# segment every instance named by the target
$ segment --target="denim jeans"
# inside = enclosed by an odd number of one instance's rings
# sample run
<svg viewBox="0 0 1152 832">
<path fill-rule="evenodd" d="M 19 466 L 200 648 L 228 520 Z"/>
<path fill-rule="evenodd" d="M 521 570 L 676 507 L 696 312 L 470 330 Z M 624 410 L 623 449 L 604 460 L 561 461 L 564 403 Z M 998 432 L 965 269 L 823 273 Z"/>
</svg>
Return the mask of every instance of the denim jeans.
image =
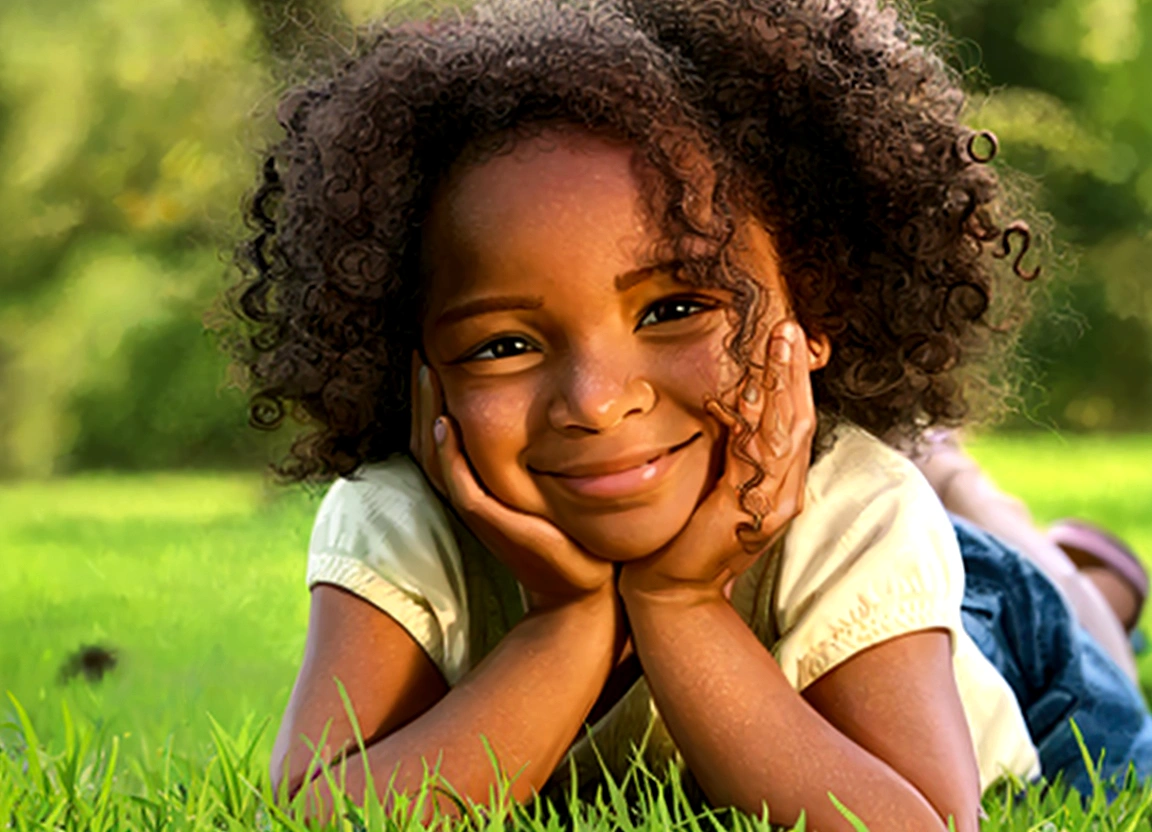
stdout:
<svg viewBox="0 0 1152 832">
<path fill-rule="evenodd" d="M 1043 777 L 1051 781 L 1058 772 L 1083 794 L 1091 794 L 1091 779 L 1069 722 L 1073 719 L 1095 764 L 1103 750 L 1102 779 L 1124 774 L 1131 762 L 1141 777 L 1152 775 L 1152 720 L 1141 693 L 1076 620 L 1060 593 L 1039 569 L 1014 550 L 968 522 L 952 517 L 964 562 L 966 581 L 962 613 L 963 625 L 980 650 L 1006 679 L 1021 707 L 1032 741 L 1038 750 Z"/>
</svg>

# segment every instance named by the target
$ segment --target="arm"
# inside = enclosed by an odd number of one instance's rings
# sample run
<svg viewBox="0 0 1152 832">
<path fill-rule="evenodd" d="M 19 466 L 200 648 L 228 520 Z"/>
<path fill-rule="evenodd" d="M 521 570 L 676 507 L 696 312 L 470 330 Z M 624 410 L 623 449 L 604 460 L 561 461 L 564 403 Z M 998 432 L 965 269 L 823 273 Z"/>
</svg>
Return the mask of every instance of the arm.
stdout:
<svg viewBox="0 0 1152 832">
<path fill-rule="evenodd" d="M 524 769 L 510 790 L 514 800 L 525 801 L 546 781 L 576 735 L 608 676 L 611 663 L 623 643 L 621 605 L 611 585 L 565 605 L 532 611 L 451 691 L 421 649 L 395 621 L 356 597 L 322 585 L 314 589 L 314 609 L 304 663 L 278 737 L 272 763 L 275 785 L 285 760 L 289 760 L 289 784 L 298 788 L 311 755 L 300 734 L 318 742 L 325 723 L 333 718 L 325 759 L 332 759 L 337 749 L 355 749 L 355 741 L 331 677 L 343 680 L 368 742 L 366 759 L 379 795 L 396 770 L 395 792 L 415 794 L 424 779 L 424 761 L 432 771 L 441 755 L 440 775 L 465 799 L 484 804 L 497 777 L 479 736 L 485 735 L 506 775 Z M 363 803 L 366 783 L 359 753 L 348 755 L 346 792 L 354 802 Z M 327 820 L 332 798 L 323 779 L 317 781 L 308 813 Z M 439 797 L 440 809 L 455 816 L 455 804 Z M 385 811 L 390 809 L 393 797 L 384 797 Z"/>
<path fill-rule="evenodd" d="M 411 451 L 429 480 L 485 545 L 510 568 L 529 595 L 530 611 L 468 675 L 450 690 L 419 646 L 397 622 L 357 597 L 322 584 L 315 589 L 305 659 L 282 725 L 272 763 L 274 785 L 285 768 L 293 791 L 302 783 L 310 756 L 301 735 L 318 742 L 327 721 L 335 720 L 323 756 L 326 761 L 347 754 L 345 793 L 359 803 L 365 796 L 365 761 L 379 790 L 383 790 L 395 772 L 394 789 L 411 793 L 423 784 L 425 763 L 440 774 L 465 800 L 484 803 L 497 779 L 481 736 L 487 739 L 505 774 L 518 776 L 510 796 L 524 801 L 549 777 L 591 710 L 626 642 L 626 629 L 611 563 L 592 557 L 544 518 L 516 511 L 487 494 L 473 476 L 449 417 L 440 415 L 445 430 L 438 435 L 432 428 L 443 408 L 436 379 L 414 353 Z M 366 740 L 366 754 L 360 756 L 332 677 L 344 682 Z M 325 781 L 310 786 L 309 814 L 325 817 L 332 809 Z M 451 815 L 456 804 L 441 798 L 438 805 Z"/>
<path fill-rule="evenodd" d="M 352 593 L 332 585 L 318 584 L 312 589 L 310 615 L 303 661 L 279 729 L 270 762 L 272 786 L 277 793 L 283 785 L 293 795 L 304 781 L 313 753 L 303 736 L 318 746 L 326 724 L 331 721 L 325 746 L 320 749 L 320 759 L 329 763 L 356 747 L 354 733 L 333 678 L 341 679 L 366 742 L 370 744 L 420 715 L 447 693 L 448 685 L 427 654 L 395 620 Z"/>
<path fill-rule="evenodd" d="M 858 654 L 813 684 L 804 699 L 793 689 L 774 659 L 720 593 L 685 591 L 656 593 L 630 592 L 624 596 L 634 641 L 657 707 L 688 764 L 712 802 L 759 815 L 766 800 L 774 823 L 794 824 L 803 809 L 811 827 L 824 832 L 852 828 L 827 797 L 830 792 L 872 829 L 944 830 L 946 814 L 955 814 L 957 830 L 976 830 L 980 791 L 974 753 L 952 674 L 948 636 L 941 631 L 926 631 L 891 640 Z"/>
<path fill-rule="evenodd" d="M 802 509 L 815 418 L 808 375 L 813 362 L 794 324 L 785 320 L 774 327 L 767 344 L 766 371 L 758 395 L 740 395 L 735 405 L 753 427 L 746 447 L 764 475 L 748 503 L 767 509 L 755 517 L 751 535 L 741 535 L 739 487 L 752 473 L 728 446 L 723 474 L 680 534 L 663 551 L 623 566 L 620 583 L 634 642 L 654 699 L 684 757 L 712 801 L 758 815 L 767 800 L 774 822 L 795 823 L 802 810 L 821 832 L 852 828 L 828 798 L 829 791 L 873 829 L 944 830 L 943 816 L 954 813 L 959 830 L 975 830 L 980 794 L 975 756 L 955 684 L 947 634 L 927 628 L 857 652 L 813 685 L 808 701 L 794 690 L 779 665 L 724 597 L 721 587 L 773 544 Z M 900 739 L 917 755 L 915 761 L 884 737 Z M 934 763 L 920 769 L 921 757 Z"/>
</svg>

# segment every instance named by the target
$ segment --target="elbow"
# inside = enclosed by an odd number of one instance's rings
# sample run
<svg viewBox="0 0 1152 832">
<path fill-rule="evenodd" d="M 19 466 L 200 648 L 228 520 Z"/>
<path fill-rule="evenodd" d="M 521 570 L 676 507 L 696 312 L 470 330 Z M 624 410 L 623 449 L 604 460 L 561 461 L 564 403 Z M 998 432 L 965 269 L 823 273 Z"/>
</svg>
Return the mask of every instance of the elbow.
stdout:
<svg viewBox="0 0 1152 832">
<path fill-rule="evenodd" d="M 295 791 L 291 786 L 288 776 L 286 755 L 279 748 L 275 748 L 269 762 L 269 775 L 273 795 L 279 803 L 291 798 L 291 794 Z M 290 793 L 288 794 L 282 793 L 286 787 Z"/>
<path fill-rule="evenodd" d="M 269 773 L 272 793 L 279 803 L 285 803 L 290 801 L 298 790 L 303 780 L 303 772 L 297 772 L 294 777 L 290 769 L 290 761 L 287 748 L 278 736 L 269 761 Z"/>
<path fill-rule="evenodd" d="M 979 819 L 981 812 L 979 801 L 975 806 L 970 807 L 966 806 L 958 809 L 953 812 L 949 812 L 942 817 L 942 821 L 946 829 L 953 830 L 957 832 L 979 832 Z"/>
<path fill-rule="evenodd" d="M 307 764 L 311 761 L 311 757 L 305 758 L 303 766 L 298 759 L 295 763 L 285 749 L 275 748 L 269 761 L 269 771 L 272 793 L 278 804 L 285 805 L 292 802 L 298 793 L 305 784 L 309 773 Z"/>
<path fill-rule="evenodd" d="M 274 755 L 270 763 L 270 771 L 272 790 L 276 803 L 299 820 L 318 823 L 322 826 L 327 825 L 332 818 L 334 807 L 334 800 L 326 778 L 322 775 L 323 769 L 290 771 L 287 757 Z"/>
</svg>

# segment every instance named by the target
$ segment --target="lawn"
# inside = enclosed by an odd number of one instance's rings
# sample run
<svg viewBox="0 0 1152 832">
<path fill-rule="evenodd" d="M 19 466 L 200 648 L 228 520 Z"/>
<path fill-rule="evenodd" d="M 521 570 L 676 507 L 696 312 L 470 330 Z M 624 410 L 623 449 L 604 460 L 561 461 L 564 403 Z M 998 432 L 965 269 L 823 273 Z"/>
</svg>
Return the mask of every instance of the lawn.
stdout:
<svg viewBox="0 0 1152 832">
<path fill-rule="evenodd" d="M 236 824 L 238 805 L 224 812 L 232 794 L 220 748 L 213 741 L 213 717 L 227 736 L 246 740 L 266 720 L 272 720 L 253 744 L 247 769 L 258 785 L 301 653 L 307 616 L 307 596 L 303 582 L 309 527 L 321 495 L 269 487 L 258 476 L 229 474 L 92 474 L 51 482 L 0 484 L 0 745 L 19 761 L 26 737 L 7 691 L 24 707 L 48 762 L 67 763 L 69 743 L 78 759 L 77 736 L 90 735 L 92 746 L 75 766 L 87 774 L 89 810 L 98 805 L 102 772 L 112 771 L 105 805 L 142 806 L 126 796 L 163 794 L 201 784 L 207 801 L 196 822 L 171 820 L 172 828 Z M 976 441 L 973 451 L 999 483 L 1025 499 L 1041 522 L 1072 515 L 1102 523 L 1130 541 L 1140 551 L 1152 554 L 1152 436 L 1102 439 L 998 436 Z M 69 809 L 67 790 L 54 780 L 16 789 L 11 778 L 31 776 L 27 765 L 5 768 L 0 758 L 0 829 L 6 824 L 5 799 L 25 806 L 12 815 L 16 829 L 43 823 L 49 810 L 57 812 L 52 825 L 93 829 L 92 818 Z M 97 684 L 78 677 L 62 683 L 59 672 L 78 647 L 100 644 L 116 652 L 117 665 Z M 1051 796 L 1019 821 L 990 821 L 984 829 L 1026 829 L 1061 809 Z M 1152 688 L 1151 656 L 1140 666 L 1144 684 Z M 1081 828 L 1069 814 L 1052 828 Z M 114 746 L 118 757 L 111 769 L 106 758 Z M 159 775 L 171 764 L 184 774 Z M 1131 829 L 1152 829 L 1145 819 Z M 44 792 L 35 801 L 27 790 Z"/>
<path fill-rule="evenodd" d="M 280 715 L 300 656 L 307 617 L 307 595 L 303 582 L 310 522 L 319 498 L 300 491 L 276 491 L 264 486 L 259 476 L 162 474 L 137 476 L 91 475 L 56 482 L 0 485 L 0 687 L 12 691 L 28 710 L 47 741 L 58 727 L 61 700 L 80 718 L 90 718 L 125 736 L 125 749 L 154 754 L 171 735 L 175 747 L 204 758 L 210 749 L 208 712 L 226 727 L 238 726 L 247 713 Z M 118 666 L 98 684 L 57 682 L 58 668 L 83 644 L 103 644 L 118 651 Z"/>
</svg>

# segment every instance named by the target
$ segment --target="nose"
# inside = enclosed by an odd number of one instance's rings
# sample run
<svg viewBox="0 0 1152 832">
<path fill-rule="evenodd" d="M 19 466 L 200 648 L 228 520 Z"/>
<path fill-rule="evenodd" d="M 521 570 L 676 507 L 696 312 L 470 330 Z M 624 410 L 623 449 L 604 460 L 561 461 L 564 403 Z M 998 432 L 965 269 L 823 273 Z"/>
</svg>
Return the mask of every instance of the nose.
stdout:
<svg viewBox="0 0 1152 832">
<path fill-rule="evenodd" d="M 549 407 L 549 420 L 553 427 L 564 432 L 578 431 L 592 433 L 610 430 L 628 417 L 649 412 L 656 403 L 657 395 L 653 386 L 636 372 L 637 367 L 630 367 L 618 351 L 603 350 L 596 354 L 574 354 Z"/>
</svg>

